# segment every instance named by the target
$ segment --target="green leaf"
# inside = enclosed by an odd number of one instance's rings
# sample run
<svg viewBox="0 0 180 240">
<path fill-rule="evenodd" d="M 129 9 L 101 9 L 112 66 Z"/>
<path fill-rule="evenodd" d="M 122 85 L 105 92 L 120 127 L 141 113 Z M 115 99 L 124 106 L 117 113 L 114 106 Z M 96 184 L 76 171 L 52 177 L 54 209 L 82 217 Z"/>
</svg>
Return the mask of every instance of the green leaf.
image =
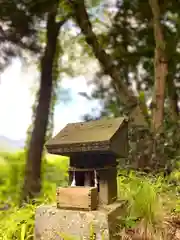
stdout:
<svg viewBox="0 0 180 240">
<path fill-rule="evenodd" d="M 21 229 L 21 240 L 25 240 L 26 228 L 26 224 L 22 224 Z"/>
</svg>

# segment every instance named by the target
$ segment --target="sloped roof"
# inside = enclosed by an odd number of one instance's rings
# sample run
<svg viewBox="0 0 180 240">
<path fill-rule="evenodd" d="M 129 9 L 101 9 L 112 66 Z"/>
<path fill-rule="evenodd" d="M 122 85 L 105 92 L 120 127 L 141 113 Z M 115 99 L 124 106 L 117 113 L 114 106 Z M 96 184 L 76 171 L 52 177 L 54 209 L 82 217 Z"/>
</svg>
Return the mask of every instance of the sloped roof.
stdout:
<svg viewBox="0 0 180 240">
<path fill-rule="evenodd" d="M 47 142 L 46 146 L 49 152 L 51 152 L 50 149 L 51 149 L 63 146 L 71 146 L 79 144 L 81 144 L 85 146 L 89 145 L 93 143 L 102 143 L 110 141 L 111 139 L 121 126 L 125 120 L 125 118 L 119 117 L 118 118 L 114 118 L 104 119 L 86 122 L 76 123 L 72 123 L 68 124 L 54 137 Z"/>
</svg>

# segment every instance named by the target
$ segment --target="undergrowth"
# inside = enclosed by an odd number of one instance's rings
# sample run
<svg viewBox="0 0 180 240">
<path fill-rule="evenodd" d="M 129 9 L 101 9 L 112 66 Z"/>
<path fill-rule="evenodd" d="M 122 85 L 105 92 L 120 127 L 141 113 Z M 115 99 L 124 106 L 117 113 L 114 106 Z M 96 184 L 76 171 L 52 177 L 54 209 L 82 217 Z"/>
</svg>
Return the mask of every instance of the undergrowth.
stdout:
<svg viewBox="0 0 180 240">
<path fill-rule="evenodd" d="M 162 237 L 164 233 L 163 228 L 163 221 L 164 217 L 173 213 L 180 213 L 179 185 L 180 181 L 180 176 L 179 169 L 176 169 L 170 176 L 165 178 L 161 176 L 151 176 L 134 172 L 119 171 L 118 184 L 118 190 L 119 198 L 125 200 L 127 203 L 127 209 L 123 216 L 120 216 L 121 225 L 118 232 L 120 239 L 133 239 L 131 235 L 139 234 L 140 236 L 148 235 L 150 238 L 136 238 L 139 239 L 156 239 L 167 239 Z M 67 176 L 68 159 L 60 157 L 48 155 L 43 161 L 43 187 L 41 195 L 36 203 L 37 204 L 26 205 L 19 209 L 18 205 L 24 173 L 23 172 L 25 161 L 24 151 L 16 154 L 1 154 L 0 161 L 0 240 L 25 240 L 33 239 L 35 209 L 39 204 L 50 203 L 55 201 L 56 186 L 63 186 L 67 185 L 68 174 Z"/>
<path fill-rule="evenodd" d="M 8 240 L 15 239 L 22 240 L 33 239 L 33 235 L 34 221 L 35 210 L 37 206 L 43 203 L 50 203 L 55 201 L 56 193 L 56 185 L 60 185 L 63 186 L 67 185 L 67 181 L 68 175 L 67 176 L 68 159 L 60 157 L 48 155 L 43 161 L 43 165 L 42 190 L 41 196 L 37 199 L 36 204 L 26 205 L 19 209 L 18 205 L 20 197 L 24 174 L 23 173 L 25 162 L 25 156 L 24 152 L 19 152 L 21 153 L 13 154 L 6 153 L 1 154 L 0 167 L 0 240 Z"/>
</svg>

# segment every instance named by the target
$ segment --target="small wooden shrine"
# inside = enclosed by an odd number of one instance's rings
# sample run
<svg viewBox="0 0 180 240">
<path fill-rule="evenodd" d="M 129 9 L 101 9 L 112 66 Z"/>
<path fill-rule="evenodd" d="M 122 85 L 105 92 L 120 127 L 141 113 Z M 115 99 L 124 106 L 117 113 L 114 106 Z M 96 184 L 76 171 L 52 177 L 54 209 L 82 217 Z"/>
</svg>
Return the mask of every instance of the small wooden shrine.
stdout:
<svg viewBox="0 0 180 240">
<path fill-rule="evenodd" d="M 117 182 L 116 178 L 117 174 L 116 165 L 116 159 L 120 157 L 126 157 L 128 152 L 128 122 L 126 118 L 114 118 L 110 119 L 104 119 L 80 123 L 67 124 L 65 128 L 60 131 L 56 136 L 47 142 L 46 147 L 49 153 L 69 156 L 70 160 L 69 173 L 69 187 L 57 187 L 57 208 L 89 210 L 97 210 L 100 205 L 108 205 L 117 200 Z"/>
</svg>

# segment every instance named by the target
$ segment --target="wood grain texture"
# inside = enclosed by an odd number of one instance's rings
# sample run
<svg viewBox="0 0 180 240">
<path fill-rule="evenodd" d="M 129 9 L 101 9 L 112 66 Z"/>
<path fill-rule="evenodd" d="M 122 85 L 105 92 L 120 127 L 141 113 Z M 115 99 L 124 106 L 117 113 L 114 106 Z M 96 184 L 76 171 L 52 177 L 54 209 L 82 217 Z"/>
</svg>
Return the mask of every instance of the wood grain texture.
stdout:
<svg viewBox="0 0 180 240">
<path fill-rule="evenodd" d="M 82 209 L 91 211 L 92 210 L 96 210 L 98 205 L 98 191 L 96 187 L 69 187 L 65 188 L 61 187 L 58 187 L 57 190 L 57 206 L 58 208 L 71 209 Z"/>
</svg>

